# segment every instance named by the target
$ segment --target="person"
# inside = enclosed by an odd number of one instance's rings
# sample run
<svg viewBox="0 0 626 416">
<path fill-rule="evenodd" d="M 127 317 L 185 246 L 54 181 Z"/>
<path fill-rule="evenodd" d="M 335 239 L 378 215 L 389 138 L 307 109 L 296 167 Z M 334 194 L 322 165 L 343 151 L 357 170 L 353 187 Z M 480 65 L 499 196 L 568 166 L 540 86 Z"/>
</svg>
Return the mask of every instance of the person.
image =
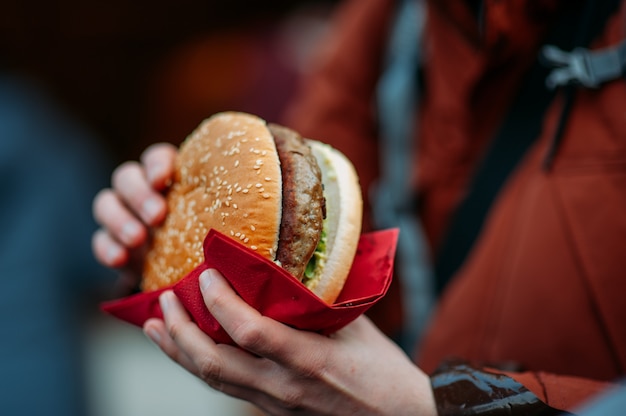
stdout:
<svg viewBox="0 0 626 416">
<path fill-rule="evenodd" d="M 389 337 L 403 323 L 398 314 L 374 311 L 330 336 L 299 331 L 262 316 L 238 297 L 215 269 L 200 275 L 200 287 L 207 307 L 239 347 L 217 344 L 198 329 L 174 295 L 167 290 L 160 298 L 165 320 L 151 319 L 144 326 L 145 333 L 172 359 L 217 390 L 253 403 L 270 414 L 507 414 L 545 415 L 577 410 L 580 404 L 606 390 L 625 374 L 626 358 L 626 308 L 621 300 L 626 234 L 624 187 L 625 125 L 621 109 L 626 105 L 626 85 L 619 57 L 624 55 L 626 2 L 575 2 L 516 0 L 494 2 L 445 0 L 426 2 L 426 19 L 420 41 L 409 42 L 421 55 L 411 86 L 419 90 L 407 153 L 412 157 L 408 165 L 409 209 L 421 227 L 439 293 L 412 359 Z M 350 0 L 339 10 L 332 37 L 324 44 L 316 66 L 302 83 L 302 89 L 282 121 L 307 136 L 327 140 L 345 153 L 356 165 L 365 195 L 379 182 L 385 168 L 378 156 L 385 143 L 375 102 L 399 3 L 387 0 Z M 171 178 L 176 148 L 160 143 L 145 150 L 139 162 L 127 162 L 114 171 L 112 188 L 103 190 L 94 201 L 94 215 L 102 227 L 93 236 L 93 253 L 109 267 L 126 267 L 145 243 L 151 227 L 158 225 L 167 213 L 162 194 Z M 481 177 L 496 179 L 496 191 L 482 215 L 466 217 L 466 203 L 494 188 L 493 181 L 484 186 Z M 404 277 L 378 308 L 402 303 Z M 366 208 L 365 230 L 375 228 L 375 195 Z M 555 70 L 546 70 L 536 55 L 552 42 L 555 46 L 543 55 Z M 586 60 L 590 72 L 581 74 L 572 57 Z M 532 141 L 519 145 L 506 138 L 521 136 Z M 467 237 L 457 226 L 479 227 Z M 470 241 L 467 252 L 454 246 L 457 241 Z M 546 93 L 545 80 L 557 89 Z"/>
</svg>

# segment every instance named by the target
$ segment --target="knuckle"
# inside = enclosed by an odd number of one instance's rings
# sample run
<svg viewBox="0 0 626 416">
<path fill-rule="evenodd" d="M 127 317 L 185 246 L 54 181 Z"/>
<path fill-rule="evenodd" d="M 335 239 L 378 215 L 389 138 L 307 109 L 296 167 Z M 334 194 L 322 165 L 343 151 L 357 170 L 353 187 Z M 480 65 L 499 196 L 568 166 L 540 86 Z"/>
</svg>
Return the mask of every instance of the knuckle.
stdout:
<svg viewBox="0 0 626 416">
<path fill-rule="evenodd" d="M 107 215 L 105 213 L 110 212 L 110 208 L 117 202 L 117 198 L 114 191 L 110 188 L 106 188 L 99 191 L 94 197 L 92 204 L 92 215 L 94 219 L 97 223 L 101 225 L 105 225 Z"/>
<path fill-rule="evenodd" d="M 95 252 L 101 251 L 106 246 L 108 238 L 107 233 L 104 229 L 100 228 L 93 232 L 91 238 L 91 242 L 92 250 Z"/>
<path fill-rule="evenodd" d="M 106 200 L 107 196 L 111 191 L 107 188 L 108 189 L 103 189 L 98 192 L 94 197 L 92 203 L 92 213 L 97 222 L 98 220 L 99 222 L 99 212 Z"/>
<path fill-rule="evenodd" d="M 185 330 L 185 323 L 174 322 L 169 325 L 167 329 L 170 336 L 175 343 L 176 341 L 180 340 L 181 336 Z"/>
<path fill-rule="evenodd" d="M 148 146 L 142 153 L 140 157 L 143 162 L 153 157 L 157 157 L 164 154 L 169 154 L 174 152 L 175 147 L 173 144 L 165 142 L 157 142 L 159 143 L 154 143 Z"/>
<path fill-rule="evenodd" d="M 220 385 L 222 381 L 222 366 L 220 361 L 216 357 L 212 356 L 205 356 L 200 359 L 197 363 L 198 372 L 201 379 L 212 386 L 212 387 Z"/>
<path fill-rule="evenodd" d="M 106 204 L 108 200 L 110 200 L 113 195 L 113 191 L 109 188 L 104 188 L 106 189 L 101 189 L 94 197 L 92 205 L 93 211 L 96 212 L 98 207 L 100 207 L 104 204 Z"/>
<path fill-rule="evenodd" d="M 304 392 L 302 388 L 296 383 L 292 383 L 282 391 L 276 399 L 280 402 L 281 407 L 288 409 L 296 409 L 302 406 L 304 396 Z"/>
<path fill-rule="evenodd" d="M 119 165 L 113 172 L 111 177 L 111 181 L 114 187 L 117 188 L 124 183 L 125 179 L 130 173 L 140 169 L 138 162 L 134 161 L 126 161 Z"/>
<path fill-rule="evenodd" d="M 233 340 L 241 347 L 248 350 L 257 350 L 259 346 L 263 345 L 265 338 L 262 326 L 258 320 L 249 320 L 244 322 L 235 329 L 232 334 Z"/>
</svg>

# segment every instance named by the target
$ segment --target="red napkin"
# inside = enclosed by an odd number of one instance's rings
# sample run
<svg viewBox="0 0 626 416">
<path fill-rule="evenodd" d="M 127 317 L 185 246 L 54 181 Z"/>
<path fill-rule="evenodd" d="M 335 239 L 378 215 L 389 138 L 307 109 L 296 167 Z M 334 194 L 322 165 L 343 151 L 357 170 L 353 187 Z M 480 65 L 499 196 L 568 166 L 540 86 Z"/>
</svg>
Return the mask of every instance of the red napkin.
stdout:
<svg viewBox="0 0 626 416">
<path fill-rule="evenodd" d="M 346 283 L 336 302 L 330 305 L 320 299 L 283 269 L 228 237 L 214 230 L 210 231 L 204 242 L 205 261 L 184 278 L 171 287 L 198 326 L 218 343 L 232 343 L 231 339 L 207 310 L 199 288 L 198 279 L 200 273 L 209 268 L 217 269 L 245 301 L 264 315 L 296 328 L 328 334 L 338 330 L 358 317 L 385 295 L 391 282 L 398 233 L 398 229 L 390 229 L 361 235 L 354 261 Z M 101 305 L 103 311 L 132 324 L 142 327 L 147 318 L 163 316 L 158 301 L 159 296 L 165 289 L 157 291 L 137 294 L 117 300 L 106 302 Z"/>
</svg>

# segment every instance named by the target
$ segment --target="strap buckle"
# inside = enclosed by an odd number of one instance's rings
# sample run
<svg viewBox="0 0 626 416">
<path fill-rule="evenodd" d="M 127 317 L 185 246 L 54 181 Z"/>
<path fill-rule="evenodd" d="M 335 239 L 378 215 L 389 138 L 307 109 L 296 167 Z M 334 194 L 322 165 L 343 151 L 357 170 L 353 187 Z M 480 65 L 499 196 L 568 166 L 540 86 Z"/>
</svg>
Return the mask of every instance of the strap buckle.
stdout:
<svg viewBox="0 0 626 416">
<path fill-rule="evenodd" d="M 540 56 L 547 65 L 555 67 L 546 79 L 546 84 L 549 89 L 554 89 L 560 86 L 576 83 L 588 88 L 596 88 L 605 82 L 620 78 L 626 66 L 626 42 L 622 42 L 619 46 L 592 51 L 585 48 L 577 48 L 570 52 L 564 51 L 553 45 L 545 45 L 542 49 Z"/>
</svg>

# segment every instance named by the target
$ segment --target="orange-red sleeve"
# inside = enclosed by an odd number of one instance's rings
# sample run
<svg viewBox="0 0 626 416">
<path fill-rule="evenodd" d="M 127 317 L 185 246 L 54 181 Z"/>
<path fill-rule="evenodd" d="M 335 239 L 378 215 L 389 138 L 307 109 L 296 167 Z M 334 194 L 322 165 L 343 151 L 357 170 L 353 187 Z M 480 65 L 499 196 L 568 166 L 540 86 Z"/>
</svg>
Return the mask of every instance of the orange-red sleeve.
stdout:
<svg viewBox="0 0 626 416">
<path fill-rule="evenodd" d="M 571 411 L 588 401 L 602 392 L 614 386 L 614 384 L 607 382 L 578 377 L 559 375 L 541 372 L 523 372 L 521 373 L 505 373 L 531 391 L 541 400 L 550 406 L 559 409 Z"/>
</svg>

